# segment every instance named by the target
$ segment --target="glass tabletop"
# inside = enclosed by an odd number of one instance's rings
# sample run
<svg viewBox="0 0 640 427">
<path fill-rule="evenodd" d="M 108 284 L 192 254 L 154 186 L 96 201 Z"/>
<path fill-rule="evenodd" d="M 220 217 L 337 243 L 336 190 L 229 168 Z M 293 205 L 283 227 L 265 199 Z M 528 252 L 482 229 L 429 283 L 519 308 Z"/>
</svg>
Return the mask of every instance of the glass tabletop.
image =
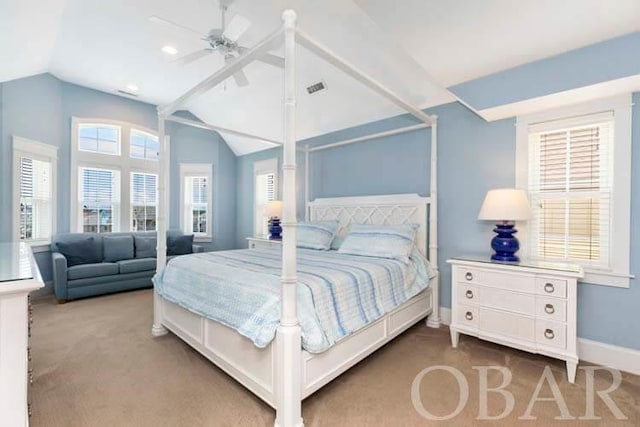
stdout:
<svg viewBox="0 0 640 427">
<path fill-rule="evenodd" d="M 32 267 L 30 249 L 28 245 L 24 243 L 0 243 L 0 285 L 4 282 L 8 282 L 32 279 L 34 278 L 34 272 Z"/>
<path fill-rule="evenodd" d="M 481 263 L 506 265 L 550 270 L 555 270 L 567 272 L 572 272 L 580 274 L 584 271 L 581 266 L 577 264 L 539 260 L 526 259 L 522 259 L 518 262 L 505 262 L 492 260 L 489 255 L 474 254 L 476 255 L 469 255 L 452 257 L 452 259 L 464 261 L 480 262 Z"/>
</svg>

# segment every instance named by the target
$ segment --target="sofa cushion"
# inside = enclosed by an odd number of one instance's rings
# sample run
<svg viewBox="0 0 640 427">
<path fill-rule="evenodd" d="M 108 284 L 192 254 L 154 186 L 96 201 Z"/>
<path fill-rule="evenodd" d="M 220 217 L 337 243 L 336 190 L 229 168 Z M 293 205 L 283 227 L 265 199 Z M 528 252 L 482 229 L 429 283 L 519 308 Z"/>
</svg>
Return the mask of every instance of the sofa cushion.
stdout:
<svg viewBox="0 0 640 427">
<path fill-rule="evenodd" d="M 104 236 L 103 243 L 104 261 L 109 262 L 114 262 L 127 259 L 134 259 L 134 241 L 132 235 L 124 235 L 122 236 Z"/>
<path fill-rule="evenodd" d="M 67 266 L 70 267 L 80 265 L 98 263 L 101 261 L 99 252 L 94 237 L 89 237 L 81 240 L 65 241 L 60 241 L 56 242 L 59 252 L 63 254 L 67 260 Z"/>
<path fill-rule="evenodd" d="M 68 268 L 67 273 L 68 280 L 73 280 L 94 277 L 104 276 L 118 274 L 119 270 L 118 264 L 103 262 L 101 263 L 97 263 L 77 265 Z"/>
<path fill-rule="evenodd" d="M 180 255 L 191 254 L 193 251 L 192 247 L 193 243 L 194 235 L 183 235 L 179 236 L 171 235 L 167 237 L 167 255 Z"/>
<path fill-rule="evenodd" d="M 135 258 L 155 258 L 157 254 L 156 245 L 157 247 L 157 238 L 154 236 L 146 236 L 134 235 L 135 249 Z"/>
<path fill-rule="evenodd" d="M 155 270 L 156 266 L 156 258 L 135 258 L 137 259 L 122 260 L 117 262 L 119 269 L 120 274 L 125 274 L 138 272 L 145 271 Z"/>
</svg>

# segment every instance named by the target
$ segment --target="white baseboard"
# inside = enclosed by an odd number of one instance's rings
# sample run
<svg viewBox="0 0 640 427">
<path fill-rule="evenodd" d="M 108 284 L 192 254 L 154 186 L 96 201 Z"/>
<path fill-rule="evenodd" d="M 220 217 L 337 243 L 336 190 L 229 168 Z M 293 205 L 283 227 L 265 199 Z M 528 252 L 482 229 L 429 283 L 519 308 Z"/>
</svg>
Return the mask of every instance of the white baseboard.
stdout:
<svg viewBox="0 0 640 427">
<path fill-rule="evenodd" d="M 578 338 L 578 353 L 580 360 L 591 363 L 612 368 L 631 373 L 636 375 L 640 375 L 640 350 L 636 350 L 604 343 L 583 338 Z M 441 323 L 448 326 L 451 322 L 451 308 L 440 307 L 440 313 Z"/>
</svg>

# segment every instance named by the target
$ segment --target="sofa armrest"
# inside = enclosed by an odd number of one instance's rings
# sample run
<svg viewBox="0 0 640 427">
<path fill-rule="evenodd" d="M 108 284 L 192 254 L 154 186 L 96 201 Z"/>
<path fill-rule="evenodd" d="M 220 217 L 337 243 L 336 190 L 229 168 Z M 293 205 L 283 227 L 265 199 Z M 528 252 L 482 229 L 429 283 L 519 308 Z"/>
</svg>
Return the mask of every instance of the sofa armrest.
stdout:
<svg viewBox="0 0 640 427">
<path fill-rule="evenodd" d="M 60 253 L 56 252 L 52 252 L 53 277 L 54 291 L 57 300 L 62 301 L 67 301 L 67 261 L 64 255 Z"/>
<path fill-rule="evenodd" d="M 194 245 L 196 244 L 192 245 L 192 252 L 195 253 L 200 253 L 204 252 L 204 247 L 199 245 Z"/>
</svg>

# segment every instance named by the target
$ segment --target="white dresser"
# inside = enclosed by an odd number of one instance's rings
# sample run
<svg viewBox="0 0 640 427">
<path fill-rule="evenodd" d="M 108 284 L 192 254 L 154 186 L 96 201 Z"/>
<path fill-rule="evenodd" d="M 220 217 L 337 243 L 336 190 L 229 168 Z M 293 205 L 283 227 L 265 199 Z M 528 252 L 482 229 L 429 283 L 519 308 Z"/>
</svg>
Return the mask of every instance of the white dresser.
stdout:
<svg viewBox="0 0 640 427">
<path fill-rule="evenodd" d="M 581 266 L 571 264 L 524 261 L 516 264 L 493 262 L 487 257 L 459 257 L 447 261 L 452 267 L 452 313 L 450 329 L 453 348 L 457 347 L 460 333 L 474 336 L 500 344 L 560 359 L 566 361 L 568 381 L 574 383 L 578 363 L 577 344 L 577 280 L 584 276 Z"/>
<path fill-rule="evenodd" d="M 28 369 L 29 352 L 28 347 L 31 319 L 28 293 L 44 286 L 38 269 L 29 246 L 23 243 L 0 243 L 0 426 L 28 426 L 30 409 L 28 402 L 28 385 L 30 381 Z"/>
<path fill-rule="evenodd" d="M 248 244 L 248 249 L 256 249 L 269 247 L 280 246 L 282 245 L 282 240 L 271 239 L 267 236 L 256 236 L 247 238 Z"/>
</svg>

